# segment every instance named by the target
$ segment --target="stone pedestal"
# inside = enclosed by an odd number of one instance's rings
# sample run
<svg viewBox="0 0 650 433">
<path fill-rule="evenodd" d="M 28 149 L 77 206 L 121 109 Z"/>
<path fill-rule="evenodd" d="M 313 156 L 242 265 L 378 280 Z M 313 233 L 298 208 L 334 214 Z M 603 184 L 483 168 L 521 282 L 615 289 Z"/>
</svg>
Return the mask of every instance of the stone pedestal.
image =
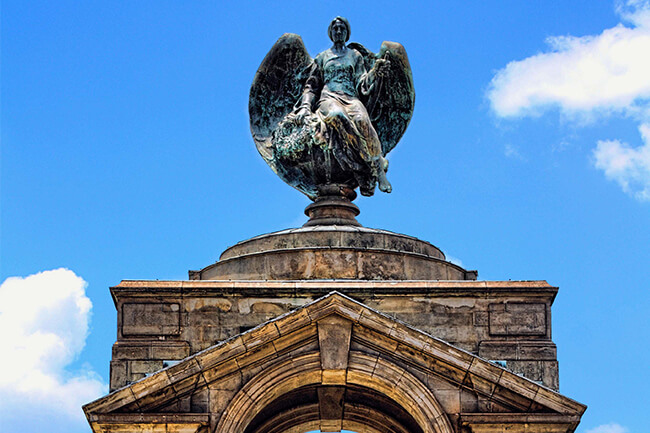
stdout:
<svg viewBox="0 0 650 433">
<path fill-rule="evenodd" d="M 305 213 L 309 218 L 308 222 L 303 226 L 361 226 L 356 219 L 360 212 L 359 208 L 351 202 L 357 197 L 355 191 L 344 187 L 338 187 L 333 190 L 330 188 L 329 194 L 320 196 L 311 204 L 305 209 Z"/>
</svg>

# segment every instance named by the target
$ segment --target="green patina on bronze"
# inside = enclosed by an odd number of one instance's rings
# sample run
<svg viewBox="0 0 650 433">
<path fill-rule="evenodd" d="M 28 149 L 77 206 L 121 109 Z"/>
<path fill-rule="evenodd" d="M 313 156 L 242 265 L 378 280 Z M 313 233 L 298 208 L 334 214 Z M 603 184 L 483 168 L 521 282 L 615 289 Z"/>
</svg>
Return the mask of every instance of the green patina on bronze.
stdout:
<svg viewBox="0 0 650 433">
<path fill-rule="evenodd" d="M 407 55 L 402 45 L 394 42 L 383 42 L 378 54 L 373 53 L 358 43 L 345 44 L 350 36 L 350 25 L 344 18 L 336 17 L 327 29 L 334 46 L 311 59 L 299 35 L 285 34 L 273 46 L 258 69 L 251 87 L 249 109 L 252 134 L 259 152 L 272 169 L 287 183 L 315 200 L 337 188 L 348 193 L 358 187 L 362 195 L 373 196 L 376 185 L 384 192 L 390 192 L 392 188 L 386 177 L 388 163 L 385 157 L 396 145 L 404 133 L 412 116 L 415 98 L 412 75 Z"/>
</svg>

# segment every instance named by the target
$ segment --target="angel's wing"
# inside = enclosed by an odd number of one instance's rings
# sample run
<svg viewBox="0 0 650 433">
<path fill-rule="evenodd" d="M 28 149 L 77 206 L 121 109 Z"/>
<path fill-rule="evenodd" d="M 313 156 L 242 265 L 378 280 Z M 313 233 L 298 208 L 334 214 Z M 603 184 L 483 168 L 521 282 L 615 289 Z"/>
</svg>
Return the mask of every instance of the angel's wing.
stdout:
<svg viewBox="0 0 650 433">
<path fill-rule="evenodd" d="M 415 97 L 411 68 L 404 47 L 399 43 L 384 41 L 381 46 L 379 54 L 374 54 L 358 43 L 350 43 L 349 47 L 356 50 L 363 56 L 366 69 L 370 70 L 378 58 L 387 58 L 390 62 L 390 68 L 388 74 L 379 80 L 375 85 L 371 95 L 364 101 L 373 125 L 378 135 L 382 145 L 382 152 L 384 156 L 392 150 L 403 135 L 411 119 L 414 107 Z"/>
<path fill-rule="evenodd" d="M 255 75 L 250 91 L 249 104 L 250 125 L 252 134 L 259 152 L 273 170 L 277 172 L 273 162 L 273 154 L 271 142 L 271 134 L 285 115 L 289 113 L 301 95 L 311 65 L 313 61 L 306 49 L 300 36 L 288 33 L 280 37 L 263 60 Z"/>
</svg>

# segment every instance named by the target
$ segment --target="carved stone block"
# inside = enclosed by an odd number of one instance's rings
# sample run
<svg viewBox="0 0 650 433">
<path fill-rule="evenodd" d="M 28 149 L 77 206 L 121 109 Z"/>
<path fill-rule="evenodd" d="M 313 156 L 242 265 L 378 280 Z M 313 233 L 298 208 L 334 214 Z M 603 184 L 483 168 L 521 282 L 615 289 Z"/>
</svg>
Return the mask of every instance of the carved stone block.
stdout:
<svg viewBox="0 0 650 433">
<path fill-rule="evenodd" d="M 176 303 L 125 303 L 122 307 L 122 335 L 176 335 L 180 333 L 180 306 Z"/>
<path fill-rule="evenodd" d="M 499 303 L 499 304 L 489 304 L 489 331 L 491 335 L 535 335 L 542 336 L 546 335 L 546 305 L 542 303 Z"/>
<path fill-rule="evenodd" d="M 111 383 L 110 391 L 120 388 L 126 385 L 128 380 L 127 373 L 127 363 L 124 361 L 110 361 L 110 385 Z"/>
</svg>

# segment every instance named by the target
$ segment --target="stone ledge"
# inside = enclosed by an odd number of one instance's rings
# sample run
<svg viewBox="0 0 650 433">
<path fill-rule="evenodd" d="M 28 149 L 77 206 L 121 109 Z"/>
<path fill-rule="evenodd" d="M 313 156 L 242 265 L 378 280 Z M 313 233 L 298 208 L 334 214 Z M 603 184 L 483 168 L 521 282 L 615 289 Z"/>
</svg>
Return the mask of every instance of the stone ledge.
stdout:
<svg viewBox="0 0 650 433">
<path fill-rule="evenodd" d="M 242 296 L 321 296 L 333 291 L 343 292 L 353 296 L 371 294 L 386 295 L 418 295 L 438 297 L 466 297 L 505 296 L 512 295 L 550 299 L 551 305 L 558 291 L 558 287 L 549 285 L 545 280 L 527 281 L 441 281 L 419 280 L 388 281 L 344 280 L 315 280 L 307 281 L 285 280 L 280 281 L 256 280 L 237 281 L 223 280 L 184 280 L 170 281 L 148 280 L 124 280 L 110 289 L 116 306 L 118 297 L 124 296 L 137 297 L 160 297 L 233 295 Z"/>
<path fill-rule="evenodd" d="M 507 413 L 461 413 L 459 418 L 461 425 L 469 427 L 473 433 L 490 433 L 500 431 L 507 431 L 511 433 L 573 433 L 580 421 L 581 415 L 565 414 L 530 413 L 531 414 Z"/>
<path fill-rule="evenodd" d="M 552 287 L 546 280 L 518 280 L 496 281 L 476 281 L 452 280 L 448 281 L 412 280 L 393 281 L 385 280 L 374 281 L 360 280 L 347 280 L 335 279 L 306 281 L 300 280 L 239 280 L 235 281 L 229 280 L 130 280 L 126 279 L 111 288 L 135 288 L 139 287 L 152 288 L 175 288 L 179 287 L 190 288 L 197 287 L 240 288 L 260 286 L 271 287 L 280 287 L 289 285 L 293 287 L 320 287 L 325 286 L 332 287 L 336 286 L 353 287 L 369 286 L 374 288 L 391 287 L 444 288 L 478 288 L 482 289 L 489 288 L 493 289 L 504 288 L 530 288 L 557 289 L 556 285 Z"/>
<path fill-rule="evenodd" d="M 89 414 L 88 419 L 92 422 L 96 422 L 109 424 L 134 423 L 169 424 L 199 423 L 206 426 L 209 421 L 209 414 L 197 413 L 113 413 L 111 414 Z"/>
</svg>

